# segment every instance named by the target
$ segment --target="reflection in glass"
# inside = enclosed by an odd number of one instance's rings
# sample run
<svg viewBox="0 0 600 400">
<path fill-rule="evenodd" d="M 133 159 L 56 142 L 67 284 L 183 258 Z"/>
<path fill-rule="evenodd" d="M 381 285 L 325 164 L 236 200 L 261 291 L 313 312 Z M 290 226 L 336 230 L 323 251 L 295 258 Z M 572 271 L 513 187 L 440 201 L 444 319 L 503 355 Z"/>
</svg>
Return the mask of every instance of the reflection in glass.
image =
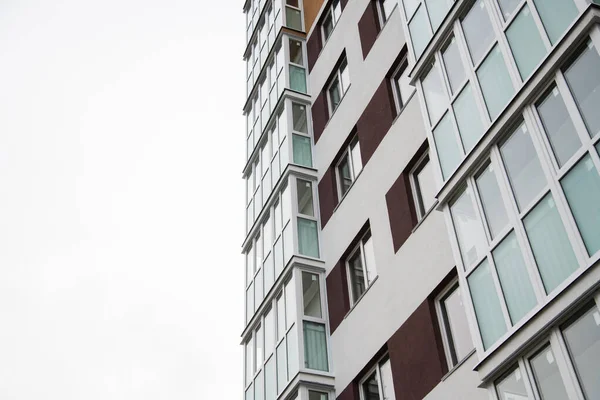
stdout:
<svg viewBox="0 0 600 400">
<path fill-rule="evenodd" d="M 500 48 L 496 45 L 492 50 L 478 69 L 477 76 L 480 83 L 487 109 L 491 119 L 495 119 L 506 105 L 514 92 L 514 88 L 506 67 Z"/>
<path fill-rule="evenodd" d="M 287 357 L 286 340 L 284 339 L 278 346 L 276 351 L 277 363 L 277 381 L 278 393 L 283 390 L 287 381 Z"/>
<path fill-rule="evenodd" d="M 564 102 L 562 96 L 555 86 L 537 106 L 538 112 L 547 136 L 549 140 L 559 165 L 560 166 L 564 165 L 581 146 L 581 142 L 571 119 L 568 113 Z"/>
<path fill-rule="evenodd" d="M 319 249 L 318 240 L 317 225 L 316 221 L 304 219 L 305 218 L 298 218 L 297 225 L 298 223 L 298 250 L 301 255 L 318 258 L 319 256 Z"/>
<path fill-rule="evenodd" d="M 597 47 L 590 40 L 582 53 L 574 63 L 566 70 L 565 75 L 566 79 L 576 101 L 578 107 L 582 115 L 589 133 L 593 137 L 600 132 L 600 114 L 598 111 L 600 108 L 600 58 Z"/>
<path fill-rule="evenodd" d="M 487 349 L 495 343 L 507 330 L 500 303 L 494 283 L 490 266 L 487 260 L 484 260 L 467 278 L 473 304 L 484 348 Z"/>
<path fill-rule="evenodd" d="M 541 191 L 546 185 L 546 180 L 527 127 L 523 123 L 500 148 L 501 153 L 518 206 L 520 211 L 524 211 L 527 207 Z"/>
<path fill-rule="evenodd" d="M 428 158 L 422 167 L 415 174 L 415 180 L 417 195 L 417 199 L 421 218 L 428 212 L 435 203 L 436 186 L 432 164 Z"/>
<path fill-rule="evenodd" d="M 300 165 L 307 167 L 312 167 L 312 163 L 311 142 L 309 137 L 292 134 L 293 148 L 293 163 Z"/>
<path fill-rule="evenodd" d="M 422 86 L 430 122 L 433 126 L 436 123 L 444 112 L 447 106 L 447 97 L 439 70 L 437 64 L 433 64 L 431 68 L 425 77 L 422 82 Z"/>
<path fill-rule="evenodd" d="M 459 131 L 466 153 L 468 153 L 475 145 L 484 132 L 484 129 L 470 84 L 468 84 L 459 95 L 453 105 L 453 107 Z"/>
<path fill-rule="evenodd" d="M 556 208 L 552 195 L 548 194 L 545 198 L 541 200 L 531 212 L 524 218 L 524 224 L 539 271 L 547 293 L 551 292 L 574 272 L 579 267 L 563 224 Z"/>
<path fill-rule="evenodd" d="M 453 2 L 452 0 L 425 0 L 430 19 L 434 33 L 438 29 Z"/>
<path fill-rule="evenodd" d="M 426 13 L 424 7 L 420 7 L 417 12 L 408 25 L 414 53 L 415 53 L 415 58 L 419 58 L 431 38 L 431 33 Z"/>
<path fill-rule="evenodd" d="M 546 49 L 528 6 L 526 5 L 519 13 L 506 31 L 506 35 L 522 79 L 525 80 L 539 63 L 546 53 Z"/>
<path fill-rule="evenodd" d="M 362 385 L 362 392 L 363 396 L 362 397 L 366 400 L 380 400 L 379 391 L 379 387 L 377 377 L 377 373 L 375 370 L 365 381 Z"/>
<path fill-rule="evenodd" d="M 563 188 L 568 202 L 580 232 L 583 238 L 588 254 L 592 257 L 600 248 L 600 177 L 589 154 L 588 154 L 573 167 L 561 182 Z"/>
<path fill-rule="evenodd" d="M 463 359 L 472 351 L 474 347 L 468 323 L 466 316 L 461 293 L 459 286 L 457 286 L 447 295 L 441 300 L 442 314 L 445 330 L 449 338 L 452 365 L 455 365 Z"/>
<path fill-rule="evenodd" d="M 475 262 L 476 262 L 487 249 L 487 245 L 481 224 L 474 210 L 472 198 L 469 191 L 465 191 L 458 200 L 453 203 L 450 208 L 453 221 L 465 269 L 467 269 Z"/>
<path fill-rule="evenodd" d="M 510 317 L 513 325 L 520 321 L 537 303 L 537 301 L 517 239 L 514 230 L 498 246 L 493 252 L 493 256 L 496 268 Z"/>
<path fill-rule="evenodd" d="M 307 321 L 304 321 L 304 360 L 306 368 L 324 371 L 328 371 L 328 365 L 327 344 L 326 340 L 325 327 L 324 325 Z"/>
<path fill-rule="evenodd" d="M 600 379 L 598 379 L 598 372 L 600 369 L 600 312 L 594 304 L 593 308 L 588 311 L 577 320 L 564 330 L 563 334 L 572 360 L 584 393 L 587 399 L 600 399 Z"/>
<path fill-rule="evenodd" d="M 360 250 L 357 250 L 348 260 L 348 262 L 353 301 L 357 301 L 362 295 L 366 289 L 365 278 L 363 270 L 362 260 L 362 256 Z"/>
<path fill-rule="evenodd" d="M 465 72 L 456 40 L 453 36 L 450 41 L 442 51 L 442 56 L 445 67 L 446 70 L 451 91 L 454 93 L 460 88 L 460 84 L 465 80 Z"/>
<path fill-rule="evenodd" d="M 299 132 L 304 133 L 308 133 L 307 126 L 306 106 L 301 104 L 293 103 L 292 104 L 293 128 L 293 130 Z"/>
<path fill-rule="evenodd" d="M 521 3 L 521 0 L 499 0 L 499 4 L 503 15 L 505 20 L 508 20 L 509 18 L 515 10 L 517 6 Z"/>
<path fill-rule="evenodd" d="M 312 317 L 322 318 L 320 293 L 319 276 L 316 274 L 303 271 L 302 274 L 303 303 L 304 309 L 304 315 Z"/>
<path fill-rule="evenodd" d="M 440 164 L 444 180 L 448 178 L 454 171 L 462 159 L 463 154 L 457 140 L 456 131 L 451 119 L 450 113 L 448 112 L 436 127 L 433 132 L 434 139 Z"/>
<path fill-rule="evenodd" d="M 480 61 L 486 51 L 494 40 L 494 32 L 484 0 L 477 0 L 473 5 L 468 13 L 462 21 L 462 26 L 474 66 Z"/>
<path fill-rule="evenodd" d="M 531 398 L 528 396 L 523 377 L 518 366 L 512 373 L 496 383 L 496 389 L 498 396 L 500 400 L 524 400 Z"/>
<path fill-rule="evenodd" d="M 297 197 L 298 213 L 310 216 L 314 216 L 313 197 L 312 183 L 301 179 L 297 179 Z"/>
<path fill-rule="evenodd" d="M 290 89 L 303 93 L 307 92 L 306 82 L 306 78 L 305 69 L 294 65 L 289 65 L 290 79 Z"/>
<path fill-rule="evenodd" d="M 380 364 L 380 373 L 382 389 L 383 399 L 386 400 L 396 400 L 393 384 L 393 376 L 391 368 L 391 364 L 389 358 L 384 362 Z"/>
<path fill-rule="evenodd" d="M 559 1 L 551 0 L 534 0 L 535 5 L 539 14 L 543 24 L 552 44 L 556 43 L 573 20 L 574 20 L 578 13 L 577 8 L 573 0 L 563 0 Z"/>
<path fill-rule="evenodd" d="M 530 363 L 540 396 L 542 400 L 562 400 L 570 398 L 568 397 L 562 378 L 560 374 L 556 360 L 550 345 L 548 345 L 536 355 L 530 359 Z"/>
<path fill-rule="evenodd" d="M 491 237 L 494 238 L 505 228 L 508 223 L 508 218 L 501 194 L 493 168 L 490 164 L 476 179 L 477 188 L 482 202 L 484 212 L 490 232 Z"/>
</svg>

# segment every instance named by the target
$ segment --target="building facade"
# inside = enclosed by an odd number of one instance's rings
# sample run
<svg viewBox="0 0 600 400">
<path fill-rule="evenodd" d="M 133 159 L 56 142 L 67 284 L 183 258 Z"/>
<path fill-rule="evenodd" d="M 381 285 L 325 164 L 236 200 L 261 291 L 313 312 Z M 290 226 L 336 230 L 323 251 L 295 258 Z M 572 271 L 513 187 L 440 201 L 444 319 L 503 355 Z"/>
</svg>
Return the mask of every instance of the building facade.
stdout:
<svg viewBox="0 0 600 400">
<path fill-rule="evenodd" d="M 247 118 L 246 207 L 246 317 L 244 333 L 244 399 L 374 400 L 393 399 L 488 399 L 507 400 L 600 399 L 600 0 L 265 0 L 246 2 L 247 32 L 247 100 L 243 110 Z"/>
</svg>

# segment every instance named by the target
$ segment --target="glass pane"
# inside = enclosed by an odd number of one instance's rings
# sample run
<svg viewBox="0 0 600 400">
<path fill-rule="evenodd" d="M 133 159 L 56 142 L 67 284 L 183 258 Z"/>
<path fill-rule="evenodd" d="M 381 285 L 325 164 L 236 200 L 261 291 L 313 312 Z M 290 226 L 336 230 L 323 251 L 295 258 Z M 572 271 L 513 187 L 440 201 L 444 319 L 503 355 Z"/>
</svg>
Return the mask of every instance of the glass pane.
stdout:
<svg viewBox="0 0 600 400">
<path fill-rule="evenodd" d="M 598 379 L 598 372 L 600 369 L 600 313 L 595 305 L 587 312 L 576 321 L 564 330 L 564 336 L 580 382 L 587 399 L 596 399 L 600 398 L 600 379 Z"/>
<path fill-rule="evenodd" d="M 286 343 L 285 338 L 279 345 L 276 350 L 277 362 L 277 389 L 278 393 L 284 389 L 287 382 L 287 354 Z"/>
<path fill-rule="evenodd" d="M 367 284 L 370 285 L 373 281 L 377 275 L 376 268 L 372 237 L 371 238 L 370 234 L 368 238 L 364 239 L 363 244 L 365 263 L 367 275 Z"/>
<path fill-rule="evenodd" d="M 523 123 L 500 148 L 502 156 L 509 178 L 518 206 L 521 211 L 525 210 L 528 206 L 546 185 L 546 180 L 527 127 Z"/>
<path fill-rule="evenodd" d="M 308 392 L 308 400 L 328 400 L 328 395 L 325 393 L 318 392 L 310 390 Z"/>
<path fill-rule="evenodd" d="M 425 0 L 429 14 L 430 19 L 434 33 L 442 22 L 448 11 L 453 1 L 449 0 Z"/>
<path fill-rule="evenodd" d="M 245 400 L 254 400 L 254 391 L 252 385 L 246 390 L 245 395 Z"/>
<path fill-rule="evenodd" d="M 509 19 L 509 18 L 515 10 L 517 6 L 521 3 L 521 0 L 498 0 L 499 4 L 505 20 Z"/>
<path fill-rule="evenodd" d="M 420 7 L 419 9 L 408 25 L 414 53 L 416 59 L 418 59 L 426 47 L 428 43 L 431 38 L 431 33 L 426 13 L 424 7 Z"/>
<path fill-rule="evenodd" d="M 293 330 L 292 328 L 287 335 L 286 342 L 287 340 L 287 350 L 288 372 L 288 380 L 293 379 L 297 373 L 299 369 L 299 363 L 298 356 L 299 358 L 298 347 L 297 330 L 294 326 Z"/>
<path fill-rule="evenodd" d="M 345 93 L 350 85 L 350 80 L 349 71 L 346 60 L 344 60 L 341 65 L 340 67 L 340 71 L 341 83 L 342 92 Z"/>
<path fill-rule="evenodd" d="M 308 181 L 297 179 L 298 212 L 305 215 L 314 216 L 313 197 L 312 182 Z"/>
<path fill-rule="evenodd" d="M 328 14 L 325 18 L 323 22 L 322 27 L 324 35 L 325 40 L 327 40 L 330 36 L 334 28 L 334 23 L 331 14 Z"/>
<path fill-rule="evenodd" d="M 380 371 L 382 390 L 384 400 L 396 400 L 393 384 L 393 376 L 391 368 L 391 364 L 389 359 L 388 359 L 380 365 Z"/>
<path fill-rule="evenodd" d="M 419 6 L 420 0 L 402 0 L 404 5 L 405 13 L 407 19 L 410 19 L 412 16 L 417 7 Z"/>
<path fill-rule="evenodd" d="M 600 248 L 600 177 L 589 154 L 588 154 L 574 166 L 568 174 L 562 179 L 561 184 L 574 217 L 585 244 L 587 251 L 590 256 L 594 255 Z"/>
<path fill-rule="evenodd" d="M 538 303 L 527 271 L 515 233 L 513 232 L 507 236 L 493 252 L 493 256 L 497 272 L 509 313 L 513 325 L 520 321 Z"/>
<path fill-rule="evenodd" d="M 290 62 L 295 63 L 293 64 L 303 65 L 303 59 L 302 44 L 301 42 L 296 40 L 290 39 L 289 42 Z"/>
<path fill-rule="evenodd" d="M 298 10 L 288 7 L 286 7 L 286 23 L 287 27 L 300 31 L 302 31 L 302 27 L 301 12 Z"/>
<path fill-rule="evenodd" d="M 384 16 L 384 20 L 388 20 L 390 17 L 393 10 L 397 3 L 397 0 L 384 0 L 382 3 L 383 12 Z"/>
<path fill-rule="evenodd" d="M 574 20 L 578 13 L 577 8 L 573 0 L 562 0 L 557 2 L 556 0 L 533 0 L 537 9 L 545 29 L 553 45 L 560 38 L 567 28 L 570 23 Z"/>
<path fill-rule="evenodd" d="M 302 274 L 303 301 L 304 309 L 304 315 L 314 317 L 321 318 L 322 316 L 320 293 L 319 275 L 303 271 Z"/>
<path fill-rule="evenodd" d="M 550 345 L 548 346 L 531 359 L 530 362 L 540 396 L 542 400 L 559 400 L 568 399 L 569 397 L 566 392 L 555 358 Z"/>
<path fill-rule="evenodd" d="M 469 191 L 465 191 L 456 202 L 451 205 L 450 209 L 465 269 L 468 269 L 487 249 L 487 245 L 484 233 L 480 222 L 475 212 L 471 195 Z"/>
<path fill-rule="evenodd" d="M 263 371 L 261 371 L 257 376 L 254 382 L 254 388 L 255 392 L 254 397 L 255 400 L 264 400 L 264 382 Z"/>
<path fill-rule="evenodd" d="M 495 46 L 488 56 L 477 70 L 478 81 L 479 80 L 486 105 L 491 119 L 495 119 L 505 106 L 514 93 L 514 89 L 504 61 L 504 59 L 498 46 Z"/>
<path fill-rule="evenodd" d="M 462 26 L 470 53 L 472 61 L 474 65 L 478 63 L 495 38 L 494 32 L 484 0 L 477 0 L 468 13 L 462 21 Z"/>
<path fill-rule="evenodd" d="M 299 254 L 312 257 L 319 258 L 319 249 L 318 240 L 317 225 L 316 221 L 309 220 L 302 218 L 298 218 L 298 247 Z"/>
<path fill-rule="evenodd" d="M 519 13 L 519 15 L 515 18 L 506 32 L 507 37 L 514 57 L 522 79 L 525 80 L 531 73 L 546 53 L 546 49 L 528 6 L 526 5 Z"/>
<path fill-rule="evenodd" d="M 600 155 L 600 141 L 596 146 L 597 153 Z"/>
<path fill-rule="evenodd" d="M 351 176 L 349 160 L 348 153 L 342 159 L 338 167 L 338 175 L 341 194 L 341 198 L 349 189 L 353 181 Z"/>
<path fill-rule="evenodd" d="M 340 102 L 341 98 L 340 87 L 339 80 L 336 78 L 332 83 L 329 89 L 328 88 L 331 111 L 332 112 L 336 109 Z"/>
<path fill-rule="evenodd" d="M 549 194 L 524 218 L 524 224 L 538 267 L 543 282 L 547 293 L 551 292 L 567 278 L 579 267 L 564 227 L 554 203 L 553 197 Z"/>
<path fill-rule="evenodd" d="M 263 273 L 262 275 L 263 269 L 259 270 L 255 278 L 254 287 L 255 285 L 255 301 L 254 299 L 255 308 L 258 308 L 262 302 L 264 294 L 263 289 Z"/>
<path fill-rule="evenodd" d="M 447 106 L 447 96 L 444 88 L 439 69 L 435 63 L 422 81 L 423 92 L 429 116 L 429 122 L 433 125 L 437 122 L 444 112 Z"/>
<path fill-rule="evenodd" d="M 462 141 L 466 152 L 468 153 L 475 145 L 484 132 L 484 129 L 470 84 L 469 83 L 457 98 L 453 105 L 453 108 Z"/>
<path fill-rule="evenodd" d="M 468 276 L 468 282 L 473 304 L 483 343 L 484 349 L 488 349 L 492 345 L 506 332 L 506 324 L 504 320 L 500 303 L 493 280 L 491 269 L 487 260 L 486 260 L 476 268 L 472 274 Z"/>
<path fill-rule="evenodd" d="M 253 283 L 251 283 L 246 293 L 246 321 L 249 322 L 252 318 L 254 314 L 254 290 Z"/>
<path fill-rule="evenodd" d="M 274 275 L 273 254 L 271 253 L 265 258 L 264 267 L 264 291 L 266 295 L 271 288 L 274 282 Z"/>
<path fill-rule="evenodd" d="M 274 267 L 275 275 L 275 279 L 277 279 L 283 270 L 283 238 L 280 236 L 275 243 L 274 247 L 273 256 Z"/>
<path fill-rule="evenodd" d="M 285 300 L 282 294 L 277 299 L 276 303 L 277 311 L 277 341 L 281 340 L 285 334 Z"/>
<path fill-rule="evenodd" d="M 289 185 L 286 185 L 282 192 L 281 197 L 282 222 L 284 226 L 291 217 L 291 208 L 292 204 L 291 195 L 291 190 Z"/>
<path fill-rule="evenodd" d="M 271 307 L 265 316 L 264 327 L 265 349 L 265 358 L 268 358 L 274 349 L 275 341 L 275 328 L 274 311 Z"/>
<path fill-rule="evenodd" d="M 457 40 L 453 37 L 446 47 L 443 51 L 442 56 L 446 71 L 451 91 L 454 93 L 460 88 L 460 84 L 465 80 L 465 72 L 458 47 Z"/>
<path fill-rule="evenodd" d="M 600 114 L 597 109 L 600 109 L 600 57 L 598 53 L 598 49 L 589 40 L 587 47 L 575 62 L 569 67 L 565 73 L 566 79 L 575 99 L 589 132 L 592 137 L 600 132 Z"/>
<path fill-rule="evenodd" d="M 304 133 L 308 133 L 307 124 L 306 106 L 301 104 L 293 103 L 292 104 L 293 128 L 294 131 Z"/>
<path fill-rule="evenodd" d="M 362 170 L 362 160 L 361 156 L 360 147 L 358 143 L 358 139 L 354 139 L 354 140 L 351 144 L 350 149 L 352 165 L 352 171 L 354 180 Z"/>
<path fill-rule="evenodd" d="M 266 363 L 265 370 L 265 400 L 275 400 L 277 397 L 276 381 L 275 360 L 275 355 Z"/>
<path fill-rule="evenodd" d="M 245 367 L 246 371 L 246 384 L 251 382 L 254 375 L 254 360 L 253 353 L 254 355 L 253 341 L 251 336 L 250 339 L 246 342 L 245 351 L 245 355 L 246 363 Z"/>
<path fill-rule="evenodd" d="M 362 263 L 362 259 L 360 250 L 357 250 L 348 260 L 348 265 L 350 278 L 350 282 L 352 291 L 352 298 L 355 303 L 366 290 L 366 286 Z"/>
<path fill-rule="evenodd" d="M 564 165 L 581 146 L 581 142 L 571 119 L 568 113 L 562 97 L 558 90 L 555 86 L 549 94 L 545 97 L 537 107 L 538 112 L 547 136 L 549 140 L 559 165 L 560 166 Z"/>
<path fill-rule="evenodd" d="M 362 397 L 366 400 L 380 400 L 379 391 L 379 387 L 376 372 L 373 372 L 365 381 L 362 385 L 361 389 L 363 395 Z"/>
<path fill-rule="evenodd" d="M 328 361 L 325 325 L 304 321 L 304 351 L 305 367 L 311 369 L 324 371 L 328 371 Z"/>
<path fill-rule="evenodd" d="M 508 223 L 508 217 L 506 211 L 494 171 L 491 165 L 490 165 L 476 179 L 477 186 L 492 239 L 496 237 Z"/>
<path fill-rule="evenodd" d="M 457 141 L 456 132 L 449 113 L 447 113 L 444 117 L 433 131 L 434 139 L 442 172 L 443 178 L 446 179 L 451 175 L 459 164 L 463 156 L 462 151 Z"/>
<path fill-rule="evenodd" d="M 293 146 L 293 163 L 307 167 L 312 167 L 312 160 L 311 145 L 310 138 L 308 137 L 292 134 Z"/>
<path fill-rule="evenodd" d="M 290 89 L 303 93 L 307 93 L 306 82 L 305 69 L 303 68 L 292 65 L 290 65 Z"/>
<path fill-rule="evenodd" d="M 416 174 L 416 181 L 421 211 L 421 216 L 428 212 L 435 203 L 436 187 L 437 187 L 434 176 L 432 163 L 428 160 L 427 161 Z"/>
<path fill-rule="evenodd" d="M 294 279 L 292 279 L 285 284 L 285 292 L 286 326 L 286 330 L 292 326 L 296 319 L 296 303 L 295 288 Z"/>
<path fill-rule="evenodd" d="M 449 341 L 451 343 L 453 359 L 451 363 L 455 364 L 463 359 L 470 353 L 474 346 L 465 312 L 461 293 L 458 285 L 454 290 L 443 299 L 442 304 L 444 322 L 447 334 L 450 336 Z"/>
<path fill-rule="evenodd" d="M 527 393 L 523 377 L 519 368 L 517 366 L 517 369 L 496 384 L 496 389 L 498 396 L 500 400 L 521 400 L 530 399 Z"/>
<path fill-rule="evenodd" d="M 405 106 L 414 92 L 416 88 L 410 84 L 410 79 L 408 75 L 409 71 L 408 70 L 408 65 L 405 63 L 403 67 L 401 68 L 402 72 L 396 76 L 395 80 L 400 99 L 401 107 Z"/>
</svg>

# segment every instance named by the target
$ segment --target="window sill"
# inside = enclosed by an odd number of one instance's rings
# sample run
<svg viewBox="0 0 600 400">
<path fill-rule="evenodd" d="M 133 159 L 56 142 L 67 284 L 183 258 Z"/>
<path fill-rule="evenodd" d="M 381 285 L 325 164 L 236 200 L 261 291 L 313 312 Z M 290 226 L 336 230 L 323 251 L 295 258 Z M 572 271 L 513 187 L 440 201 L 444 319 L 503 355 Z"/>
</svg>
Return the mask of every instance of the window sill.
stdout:
<svg viewBox="0 0 600 400">
<path fill-rule="evenodd" d="M 420 218 L 418 222 L 413 229 L 412 228 L 411 234 L 415 232 L 424 222 L 427 217 L 435 211 L 438 204 L 437 200 L 436 200 L 429 210 L 426 212 L 422 218 Z"/>
<path fill-rule="evenodd" d="M 346 314 L 345 314 L 343 319 L 346 319 L 354 309 L 365 296 L 373 286 L 374 286 L 378 279 L 379 275 L 377 275 L 366 289 L 364 293 L 357 299 Z"/>
<path fill-rule="evenodd" d="M 361 176 L 363 169 L 364 171 L 364 165 L 363 167 L 359 173 L 351 184 L 348 189 L 340 199 L 337 204 L 334 208 L 332 214 L 334 214 L 340 206 L 345 198 L 347 197 L 355 184 L 360 176 Z M 337 187 L 336 190 L 338 190 Z"/>
<path fill-rule="evenodd" d="M 398 111 L 396 116 L 392 122 L 392 127 L 400 117 L 404 111 L 407 109 L 410 102 L 416 94 L 416 87 L 414 91 L 413 89 L 413 93 L 409 96 L 407 100 L 402 107 L 400 107 Z M 395 105 L 396 107 L 398 106 L 397 101 L 395 101 Z"/>
<path fill-rule="evenodd" d="M 457 370 L 468 360 L 476 353 L 476 349 L 474 347 L 468 355 L 467 355 L 460 361 L 455 365 L 441 378 L 441 382 L 445 381 L 447 379 Z"/>
<path fill-rule="evenodd" d="M 327 122 L 323 128 L 321 135 L 322 136 L 329 125 L 331 121 L 342 104 L 343 101 L 352 87 L 352 84 L 350 83 L 340 100 L 337 107 L 332 111 Z M 328 93 L 325 93 L 327 103 L 328 111 L 329 111 L 330 102 Z M 329 83 L 326 87 L 327 88 L 329 87 Z"/>
</svg>

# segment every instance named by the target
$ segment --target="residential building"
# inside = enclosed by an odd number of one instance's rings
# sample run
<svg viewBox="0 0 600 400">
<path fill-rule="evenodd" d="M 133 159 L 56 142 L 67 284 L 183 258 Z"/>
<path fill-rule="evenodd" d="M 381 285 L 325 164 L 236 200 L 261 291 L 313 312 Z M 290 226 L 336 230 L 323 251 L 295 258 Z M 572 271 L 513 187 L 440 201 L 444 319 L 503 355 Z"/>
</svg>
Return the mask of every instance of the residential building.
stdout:
<svg viewBox="0 0 600 400">
<path fill-rule="evenodd" d="M 270 0 L 244 6 L 248 20 L 248 99 L 244 110 L 248 118 L 248 162 L 243 174 L 248 183 L 248 229 L 243 251 L 247 254 L 247 322 L 243 337 L 245 348 L 245 399 L 373 400 L 394 399 L 600 399 L 600 1 L 594 0 Z"/>
</svg>

